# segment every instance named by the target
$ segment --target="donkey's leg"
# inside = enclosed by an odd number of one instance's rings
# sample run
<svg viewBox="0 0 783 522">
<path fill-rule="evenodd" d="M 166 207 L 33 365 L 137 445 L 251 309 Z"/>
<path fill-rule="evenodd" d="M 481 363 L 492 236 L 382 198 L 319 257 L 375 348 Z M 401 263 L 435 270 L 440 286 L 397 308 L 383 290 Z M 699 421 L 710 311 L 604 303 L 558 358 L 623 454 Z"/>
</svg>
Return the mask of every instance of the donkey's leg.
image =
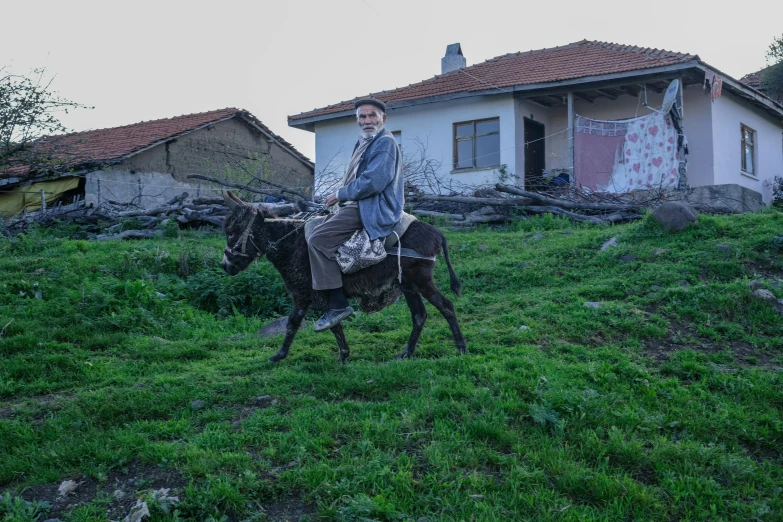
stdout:
<svg viewBox="0 0 783 522">
<path fill-rule="evenodd" d="M 291 345 L 302 321 L 308 309 L 308 305 L 302 305 L 295 303 L 292 312 L 289 314 L 287 323 L 285 340 L 277 353 L 268 360 L 271 362 L 277 362 L 285 358 L 288 354 Z"/>
<path fill-rule="evenodd" d="M 452 302 L 448 299 L 435 287 L 434 283 L 430 282 L 422 291 L 422 294 L 431 304 L 437 308 L 447 321 L 451 329 L 458 350 L 460 354 L 465 354 L 467 350 L 466 342 L 459 326 L 456 316 L 455 310 Z"/>
<path fill-rule="evenodd" d="M 427 313 L 425 305 L 421 296 L 417 291 L 404 291 L 403 292 L 411 313 L 412 319 L 412 331 L 409 340 L 405 349 L 395 357 L 398 359 L 404 359 L 413 355 L 425 322 L 427 318 Z"/>
<path fill-rule="evenodd" d="M 345 363 L 350 355 L 350 351 L 344 334 L 343 328 L 341 323 L 339 323 L 330 329 L 335 336 L 339 349 L 339 357 L 338 362 Z"/>
</svg>

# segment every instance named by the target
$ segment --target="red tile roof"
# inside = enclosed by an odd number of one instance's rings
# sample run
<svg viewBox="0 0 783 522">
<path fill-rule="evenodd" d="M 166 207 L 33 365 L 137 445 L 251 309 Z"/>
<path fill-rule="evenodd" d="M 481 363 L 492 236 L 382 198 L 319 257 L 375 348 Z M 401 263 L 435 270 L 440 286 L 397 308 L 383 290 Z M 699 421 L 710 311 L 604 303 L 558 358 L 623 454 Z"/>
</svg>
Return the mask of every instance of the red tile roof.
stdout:
<svg viewBox="0 0 783 522">
<path fill-rule="evenodd" d="M 368 95 L 389 104 L 443 95 L 463 92 L 484 91 L 491 89 L 551 82 L 661 67 L 685 63 L 699 59 L 698 56 L 662 50 L 594 41 L 583 40 L 566 46 L 503 55 L 469 67 L 437 76 L 413 85 Z M 368 96 L 364 95 L 349 100 L 289 117 L 289 124 L 296 124 L 297 120 L 351 110 L 355 101 Z"/>
<path fill-rule="evenodd" d="M 761 71 L 756 71 L 758 72 L 751 73 L 744 76 L 739 81 L 751 87 L 758 89 L 761 84 Z"/>
<path fill-rule="evenodd" d="M 746 75 L 739 80 L 746 85 L 755 89 L 779 104 L 783 105 L 783 90 L 777 91 L 771 90 L 762 84 L 762 78 L 764 74 L 771 66 Z"/>
<path fill-rule="evenodd" d="M 163 119 L 142 122 L 118 127 L 81 132 L 58 136 L 45 137 L 34 143 L 33 147 L 57 158 L 68 167 L 89 164 L 97 164 L 116 161 L 159 143 L 163 142 L 212 123 L 239 115 L 242 118 L 258 126 L 303 161 L 312 163 L 285 140 L 275 134 L 267 127 L 248 112 L 238 108 L 226 108 L 218 110 Z M 31 174 L 26 166 L 18 166 L 0 173 L 1 178 Z"/>
</svg>

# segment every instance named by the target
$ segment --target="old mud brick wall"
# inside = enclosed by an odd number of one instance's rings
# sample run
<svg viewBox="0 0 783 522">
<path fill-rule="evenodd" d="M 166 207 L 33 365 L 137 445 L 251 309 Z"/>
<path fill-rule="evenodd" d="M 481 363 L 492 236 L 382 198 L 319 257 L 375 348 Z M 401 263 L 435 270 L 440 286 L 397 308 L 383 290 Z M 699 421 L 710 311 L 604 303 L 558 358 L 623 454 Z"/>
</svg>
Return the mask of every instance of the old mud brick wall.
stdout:
<svg viewBox="0 0 783 522">
<path fill-rule="evenodd" d="M 212 184 L 186 178 L 190 174 L 200 174 L 223 178 L 227 177 L 226 166 L 232 170 L 233 180 L 243 183 L 247 181 L 247 174 L 237 167 L 225 154 L 241 162 L 243 158 L 259 158 L 244 164 L 256 168 L 262 161 L 266 166 L 266 179 L 302 191 L 313 190 L 313 170 L 278 144 L 273 142 L 236 117 L 193 132 L 133 156 L 123 163 L 104 170 L 88 173 L 85 198 L 88 204 L 107 200 L 128 202 L 134 199 L 137 204 L 141 199 L 141 206 L 148 208 L 154 207 L 187 190 L 191 195 L 212 196 L 217 195 Z"/>
</svg>

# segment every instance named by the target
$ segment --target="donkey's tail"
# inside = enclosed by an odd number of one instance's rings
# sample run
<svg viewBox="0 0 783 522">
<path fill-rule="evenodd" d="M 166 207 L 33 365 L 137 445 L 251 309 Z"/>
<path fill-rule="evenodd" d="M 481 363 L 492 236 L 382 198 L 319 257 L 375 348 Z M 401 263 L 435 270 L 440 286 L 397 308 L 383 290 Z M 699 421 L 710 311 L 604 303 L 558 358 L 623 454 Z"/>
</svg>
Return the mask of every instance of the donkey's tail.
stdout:
<svg viewBox="0 0 783 522">
<path fill-rule="evenodd" d="M 450 276 L 450 288 L 453 293 L 457 296 L 461 295 L 461 290 L 462 286 L 461 282 L 454 271 L 451 261 L 448 247 L 448 243 L 445 236 L 439 231 L 438 231 L 441 237 L 443 252 L 444 256 Z"/>
</svg>

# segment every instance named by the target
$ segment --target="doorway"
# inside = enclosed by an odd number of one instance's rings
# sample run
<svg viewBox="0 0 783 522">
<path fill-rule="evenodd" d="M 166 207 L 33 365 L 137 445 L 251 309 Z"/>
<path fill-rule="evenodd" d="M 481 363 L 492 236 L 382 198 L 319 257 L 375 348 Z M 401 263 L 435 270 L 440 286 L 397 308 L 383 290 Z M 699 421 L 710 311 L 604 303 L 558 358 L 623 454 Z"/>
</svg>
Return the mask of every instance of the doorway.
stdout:
<svg viewBox="0 0 783 522">
<path fill-rule="evenodd" d="M 525 184 L 525 190 L 534 190 L 541 187 L 544 184 L 543 173 L 545 166 L 545 127 L 543 124 L 524 117 L 524 124 Z"/>
</svg>

